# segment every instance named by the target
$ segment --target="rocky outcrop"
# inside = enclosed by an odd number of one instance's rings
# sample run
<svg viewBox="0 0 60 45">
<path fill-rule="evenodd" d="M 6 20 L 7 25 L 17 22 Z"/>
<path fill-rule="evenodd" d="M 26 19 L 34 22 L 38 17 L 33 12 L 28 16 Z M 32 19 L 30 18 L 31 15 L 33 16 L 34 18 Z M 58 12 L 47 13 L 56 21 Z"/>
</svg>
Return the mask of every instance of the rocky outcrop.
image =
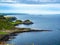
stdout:
<svg viewBox="0 0 60 45">
<path fill-rule="evenodd" d="M 23 24 L 28 25 L 33 24 L 33 22 L 29 20 L 25 20 L 23 23 Z"/>
</svg>

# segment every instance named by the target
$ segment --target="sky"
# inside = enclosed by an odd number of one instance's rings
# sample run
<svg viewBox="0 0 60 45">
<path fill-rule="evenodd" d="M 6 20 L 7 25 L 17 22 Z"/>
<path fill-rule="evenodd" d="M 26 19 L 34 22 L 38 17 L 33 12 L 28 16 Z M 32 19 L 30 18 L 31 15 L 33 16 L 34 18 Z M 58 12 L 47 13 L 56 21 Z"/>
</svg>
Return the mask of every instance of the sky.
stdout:
<svg viewBox="0 0 60 45">
<path fill-rule="evenodd" d="M 22 13 L 35 14 L 60 14 L 60 0 L 0 0 L 0 13 Z"/>
</svg>

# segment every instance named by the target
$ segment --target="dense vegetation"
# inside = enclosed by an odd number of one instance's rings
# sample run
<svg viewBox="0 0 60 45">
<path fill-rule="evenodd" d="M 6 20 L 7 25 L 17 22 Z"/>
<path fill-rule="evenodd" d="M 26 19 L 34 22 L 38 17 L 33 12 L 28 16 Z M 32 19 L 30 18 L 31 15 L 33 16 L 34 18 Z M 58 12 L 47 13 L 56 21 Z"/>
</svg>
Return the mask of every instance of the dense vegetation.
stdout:
<svg viewBox="0 0 60 45">
<path fill-rule="evenodd" d="M 0 30 L 10 29 L 14 28 L 14 24 L 13 26 L 12 23 L 11 24 L 10 19 L 13 20 L 10 18 L 11 19 L 7 18 L 6 18 L 2 15 L 0 15 Z"/>
<path fill-rule="evenodd" d="M 27 24 L 25 25 L 34 24 L 29 20 L 21 21 L 23 20 L 17 20 L 17 18 L 15 17 L 7 17 L 3 15 L 0 15 L 0 30 L 4 30 L 8 29 L 6 30 L 15 28 L 16 25 L 21 24 Z"/>
</svg>

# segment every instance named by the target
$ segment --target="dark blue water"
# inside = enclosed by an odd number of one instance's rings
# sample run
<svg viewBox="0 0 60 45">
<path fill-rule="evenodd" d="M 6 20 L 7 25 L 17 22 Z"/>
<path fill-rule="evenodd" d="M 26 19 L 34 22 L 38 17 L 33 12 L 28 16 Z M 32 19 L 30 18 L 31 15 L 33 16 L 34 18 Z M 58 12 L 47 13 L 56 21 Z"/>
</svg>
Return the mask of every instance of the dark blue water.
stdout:
<svg viewBox="0 0 60 45">
<path fill-rule="evenodd" d="M 10 41 L 8 41 L 8 43 L 16 45 L 60 45 L 60 34 L 59 36 L 60 32 L 60 15 L 41 15 L 43 16 L 39 15 L 11 15 L 9 16 L 14 16 L 18 18 L 19 19 L 24 20 L 28 19 L 32 20 L 34 24 L 30 25 L 23 25 L 23 24 L 16 27 L 23 28 L 23 27 L 27 28 L 31 28 L 38 29 L 42 29 L 47 30 L 45 29 L 49 30 L 53 30 L 49 32 L 31 32 L 21 33 L 16 36 L 15 35 L 15 39 L 13 39 Z"/>
</svg>

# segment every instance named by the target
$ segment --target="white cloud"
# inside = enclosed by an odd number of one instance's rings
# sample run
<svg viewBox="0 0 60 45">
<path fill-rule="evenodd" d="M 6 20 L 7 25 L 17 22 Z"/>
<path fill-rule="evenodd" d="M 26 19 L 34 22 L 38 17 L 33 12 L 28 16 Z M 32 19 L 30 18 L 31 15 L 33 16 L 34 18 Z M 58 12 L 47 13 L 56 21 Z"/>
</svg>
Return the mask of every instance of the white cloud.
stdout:
<svg viewBox="0 0 60 45">
<path fill-rule="evenodd" d="M 12 13 L 29 13 L 29 14 L 60 14 L 60 4 L 40 4 L 40 5 L 35 4 L 37 5 L 33 4 L 32 6 L 31 4 L 6 4 L 6 3 L 5 4 L 0 3 L 0 6 L 8 6 L 15 9 L 11 9 L 11 10 L 0 10 L 0 12 L 6 12 L 9 13 L 9 12 L 12 12 Z M 55 8 L 56 10 L 54 10 L 50 8 Z M 57 10 L 57 11 L 56 11 Z"/>
<path fill-rule="evenodd" d="M 28 1 L 39 2 L 56 2 L 58 0 L 26 0 Z"/>
<path fill-rule="evenodd" d="M 18 2 L 15 0 L 0 0 L 0 2 Z"/>
<path fill-rule="evenodd" d="M 10 13 L 8 12 L 15 13 L 23 13 L 34 14 L 60 14 L 60 11 L 44 11 L 40 10 L 42 11 L 35 10 L 31 11 L 33 10 L 13 10 L 15 11 L 11 10 L 6 11 L 8 10 L 3 11 L 5 10 L 1 10 L 0 12 L 3 13 L 1 12 L 6 13 Z"/>
<path fill-rule="evenodd" d="M 16 4 L 12 4 L 0 3 L 0 6 L 7 6 L 18 7 L 24 6 L 31 7 L 53 7 L 60 8 L 60 4 L 22 4 L 16 3 L 18 4 L 14 3 Z"/>
<path fill-rule="evenodd" d="M 56 2 L 58 0 L 38 0 L 41 2 Z"/>
<path fill-rule="evenodd" d="M 0 0 L 0 2 L 13 2 L 24 3 L 28 3 L 26 4 L 33 2 L 37 2 L 38 3 L 43 2 L 47 3 L 45 2 L 60 2 L 59 0 Z"/>
</svg>

